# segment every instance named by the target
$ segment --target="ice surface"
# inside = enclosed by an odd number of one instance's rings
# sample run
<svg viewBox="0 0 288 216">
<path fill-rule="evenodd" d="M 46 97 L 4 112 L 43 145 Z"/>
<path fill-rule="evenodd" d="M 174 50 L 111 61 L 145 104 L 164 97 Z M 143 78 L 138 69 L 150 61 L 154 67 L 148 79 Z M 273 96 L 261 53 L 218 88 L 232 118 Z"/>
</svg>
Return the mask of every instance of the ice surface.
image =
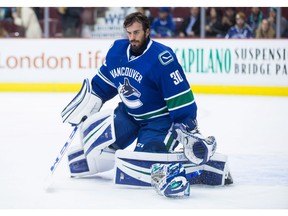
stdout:
<svg viewBox="0 0 288 216">
<path fill-rule="evenodd" d="M 288 209 L 288 97 L 260 97 L 250 96 L 204 95 L 196 94 L 195 98 L 198 105 L 198 119 L 202 133 L 206 135 L 214 135 L 219 143 L 217 151 L 229 155 L 229 164 L 234 180 L 234 184 L 227 187 L 212 187 L 197 185 L 191 186 L 191 196 L 186 199 L 170 199 L 160 196 L 152 189 L 135 188 L 118 186 L 113 184 L 113 171 L 100 174 L 92 178 L 78 179 L 69 178 L 65 156 L 56 170 L 51 191 L 47 192 L 43 189 L 43 182 L 51 166 L 72 130 L 71 126 L 62 123 L 60 115 L 61 111 L 74 96 L 74 93 L 0 93 L 1 104 L 0 109 L 1 128 L 0 133 L 0 164 L 1 168 L 0 177 L 0 209 L 126 209 Z M 103 109 L 114 108 L 118 101 L 118 97 L 104 105 Z M 78 142 L 77 137 L 72 144 Z"/>
</svg>

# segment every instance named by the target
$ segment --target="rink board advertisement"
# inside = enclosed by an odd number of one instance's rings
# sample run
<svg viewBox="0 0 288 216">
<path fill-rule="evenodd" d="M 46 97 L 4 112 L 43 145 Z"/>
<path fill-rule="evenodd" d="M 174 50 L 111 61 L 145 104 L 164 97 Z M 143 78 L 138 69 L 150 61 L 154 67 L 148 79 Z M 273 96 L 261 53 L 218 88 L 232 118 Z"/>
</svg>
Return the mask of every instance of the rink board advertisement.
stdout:
<svg viewBox="0 0 288 216">
<path fill-rule="evenodd" d="M 187 78 L 195 92 L 204 93 L 233 93 L 273 95 L 288 95 L 288 40 L 275 39 L 269 40 L 260 40 L 252 39 L 248 40 L 220 39 L 156 39 L 160 42 L 171 47 L 175 53 L 186 74 Z M 105 55 L 112 44 L 114 40 L 109 39 L 0 39 L 0 75 L 1 91 L 78 91 L 84 78 L 92 78 L 105 60 Z"/>
</svg>

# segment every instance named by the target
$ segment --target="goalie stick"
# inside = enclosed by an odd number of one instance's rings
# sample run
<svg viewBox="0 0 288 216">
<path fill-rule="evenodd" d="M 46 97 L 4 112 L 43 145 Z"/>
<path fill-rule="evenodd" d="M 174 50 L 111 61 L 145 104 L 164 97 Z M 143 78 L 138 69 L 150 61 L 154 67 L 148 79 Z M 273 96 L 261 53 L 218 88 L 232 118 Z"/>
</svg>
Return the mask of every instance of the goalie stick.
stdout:
<svg viewBox="0 0 288 216">
<path fill-rule="evenodd" d="M 53 182 L 53 175 L 56 169 L 59 164 L 65 153 L 72 141 L 79 127 L 78 125 L 76 126 L 75 126 L 68 139 L 64 145 L 61 149 L 58 155 L 53 163 L 54 164 L 50 167 L 50 171 L 45 180 L 44 184 L 44 188 L 47 192 L 48 191 Z"/>
</svg>

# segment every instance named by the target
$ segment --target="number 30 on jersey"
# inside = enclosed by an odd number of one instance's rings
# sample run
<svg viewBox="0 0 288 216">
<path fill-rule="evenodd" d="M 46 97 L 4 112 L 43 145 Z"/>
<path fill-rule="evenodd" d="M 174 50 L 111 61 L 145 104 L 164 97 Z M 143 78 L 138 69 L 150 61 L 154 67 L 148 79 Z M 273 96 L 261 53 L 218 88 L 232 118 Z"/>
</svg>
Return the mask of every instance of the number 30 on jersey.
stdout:
<svg viewBox="0 0 288 216">
<path fill-rule="evenodd" d="M 173 81 L 175 85 L 178 85 L 181 81 L 182 83 L 183 79 L 181 75 L 177 69 L 176 71 L 175 71 L 171 73 L 170 72 L 170 77 L 175 81 Z"/>
</svg>

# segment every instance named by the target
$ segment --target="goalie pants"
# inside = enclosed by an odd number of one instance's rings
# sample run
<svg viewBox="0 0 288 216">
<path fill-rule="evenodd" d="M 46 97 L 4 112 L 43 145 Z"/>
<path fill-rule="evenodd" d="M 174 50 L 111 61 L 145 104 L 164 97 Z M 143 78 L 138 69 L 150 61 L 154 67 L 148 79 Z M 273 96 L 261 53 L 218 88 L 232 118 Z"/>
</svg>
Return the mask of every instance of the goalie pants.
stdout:
<svg viewBox="0 0 288 216">
<path fill-rule="evenodd" d="M 169 133 L 169 128 L 171 127 L 172 123 L 169 117 L 170 116 L 166 116 L 145 122 L 141 123 L 138 122 L 126 112 L 124 105 L 121 101 L 118 106 L 114 112 L 114 119 L 116 142 L 111 146 L 116 149 L 124 149 L 133 143 L 134 140 L 137 139 L 137 143 L 134 151 L 144 152 L 167 153 L 166 145 L 169 143 L 165 141 L 170 139 L 171 133 Z"/>
</svg>

